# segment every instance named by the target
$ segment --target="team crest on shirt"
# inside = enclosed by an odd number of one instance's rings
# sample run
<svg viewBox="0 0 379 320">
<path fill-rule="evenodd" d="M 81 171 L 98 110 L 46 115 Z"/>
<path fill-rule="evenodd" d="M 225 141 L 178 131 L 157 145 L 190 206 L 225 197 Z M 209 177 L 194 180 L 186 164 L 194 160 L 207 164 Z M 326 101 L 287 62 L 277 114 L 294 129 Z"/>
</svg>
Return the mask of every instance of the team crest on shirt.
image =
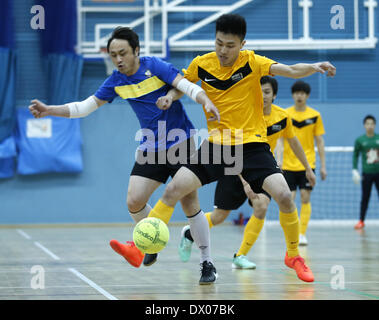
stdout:
<svg viewBox="0 0 379 320">
<path fill-rule="evenodd" d="M 146 70 L 145 75 L 145 76 L 149 78 L 153 75 L 152 74 L 150 70 Z"/>
<path fill-rule="evenodd" d="M 236 74 L 235 74 L 231 77 L 232 81 L 237 82 L 243 79 L 243 77 L 244 77 L 242 73 L 238 73 Z"/>
</svg>

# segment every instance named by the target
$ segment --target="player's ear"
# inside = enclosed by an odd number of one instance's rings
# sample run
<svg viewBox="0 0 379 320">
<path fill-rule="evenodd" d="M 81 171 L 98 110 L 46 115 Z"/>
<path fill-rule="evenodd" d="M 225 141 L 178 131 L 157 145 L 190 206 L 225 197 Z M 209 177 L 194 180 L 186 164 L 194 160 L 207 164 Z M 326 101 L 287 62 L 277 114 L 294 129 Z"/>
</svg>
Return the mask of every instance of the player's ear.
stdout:
<svg viewBox="0 0 379 320">
<path fill-rule="evenodd" d="M 241 43 L 241 50 L 246 43 L 246 40 L 243 40 Z"/>
<path fill-rule="evenodd" d="M 137 57 L 138 55 L 139 57 L 140 51 L 140 47 L 137 46 L 135 49 L 134 55 Z"/>
</svg>

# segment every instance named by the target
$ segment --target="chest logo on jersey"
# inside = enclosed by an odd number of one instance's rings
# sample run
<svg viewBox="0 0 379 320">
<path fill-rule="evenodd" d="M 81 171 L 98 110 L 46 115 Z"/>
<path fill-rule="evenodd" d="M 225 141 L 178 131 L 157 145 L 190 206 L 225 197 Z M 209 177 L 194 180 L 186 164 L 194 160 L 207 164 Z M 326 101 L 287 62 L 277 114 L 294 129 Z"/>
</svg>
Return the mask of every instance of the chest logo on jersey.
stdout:
<svg viewBox="0 0 379 320">
<path fill-rule="evenodd" d="M 282 130 L 286 128 L 287 120 L 287 118 L 284 118 L 284 119 L 272 125 L 267 127 L 267 136 L 269 136 L 281 131 Z"/>
<path fill-rule="evenodd" d="M 226 90 L 228 89 L 249 75 L 252 71 L 250 66 L 248 62 L 244 65 L 244 66 L 240 68 L 235 72 L 231 75 L 231 77 L 225 80 L 221 80 L 204 69 L 199 66 L 198 69 L 198 77 L 209 85 L 219 90 Z"/>
<path fill-rule="evenodd" d="M 300 122 L 293 119 L 292 120 L 293 125 L 298 128 L 302 128 L 309 125 L 316 123 L 317 121 L 318 116 L 314 116 L 316 117 L 306 119 Z"/>
<path fill-rule="evenodd" d="M 145 75 L 148 79 L 149 78 L 153 75 L 152 74 L 150 70 L 146 70 Z"/>
</svg>

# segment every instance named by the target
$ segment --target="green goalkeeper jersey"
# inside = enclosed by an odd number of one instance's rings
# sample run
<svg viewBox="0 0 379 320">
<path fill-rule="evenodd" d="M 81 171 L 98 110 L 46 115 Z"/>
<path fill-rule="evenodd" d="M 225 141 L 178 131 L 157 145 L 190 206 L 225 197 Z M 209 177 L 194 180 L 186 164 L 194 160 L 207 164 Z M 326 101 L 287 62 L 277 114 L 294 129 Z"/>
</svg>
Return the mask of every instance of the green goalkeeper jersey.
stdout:
<svg viewBox="0 0 379 320">
<path fill-rule="evenodd" d="M 371 137 L 369 137 L 365 134 L 356 139 L 354 148 L 353 159 L 353 169 L 357 169 L 358 165 L 358 160 L 360 152 L 362 155 L 362 173 L 379 173 L 379 134 L 375 134 Z"/>
</svg>

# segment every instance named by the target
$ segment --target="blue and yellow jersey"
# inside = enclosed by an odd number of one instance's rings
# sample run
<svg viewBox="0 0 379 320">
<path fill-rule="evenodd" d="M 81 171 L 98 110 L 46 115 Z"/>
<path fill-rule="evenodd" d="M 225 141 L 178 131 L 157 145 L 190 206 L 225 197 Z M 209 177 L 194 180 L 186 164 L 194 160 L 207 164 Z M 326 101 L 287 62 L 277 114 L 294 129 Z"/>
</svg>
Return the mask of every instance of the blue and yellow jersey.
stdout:
<svg viewBox="0 0 379 320">
<path fill-rule="evenodd" d="M 111 102 L 118 96 L 128 101 L 133 109 L 140 123 L 142 134 L 145 138 L 141 141 L 148 150 L 163 150 L 190 137 L 193 133 L 191 131 L 194 127 L 187 115 L 180 100 L 174 101 L 168 110 L 161 110 L 156 106 L 156 102 L 159 97 L 166 95 L 171 88 L 171 84 L 179 72 L 174 66 L 156 57 L 140 57 L 140 68 L 134 75 L 128 76 L 115 70 L 111 76 L 107 78 L 94 95 L 99 99 Z M 148 145 L 146 137 L 151 137 L 153 132 L 155 139 L 155 146 Z M 186 133 L 176 135 L 178 133 Z"/>
</svg>

